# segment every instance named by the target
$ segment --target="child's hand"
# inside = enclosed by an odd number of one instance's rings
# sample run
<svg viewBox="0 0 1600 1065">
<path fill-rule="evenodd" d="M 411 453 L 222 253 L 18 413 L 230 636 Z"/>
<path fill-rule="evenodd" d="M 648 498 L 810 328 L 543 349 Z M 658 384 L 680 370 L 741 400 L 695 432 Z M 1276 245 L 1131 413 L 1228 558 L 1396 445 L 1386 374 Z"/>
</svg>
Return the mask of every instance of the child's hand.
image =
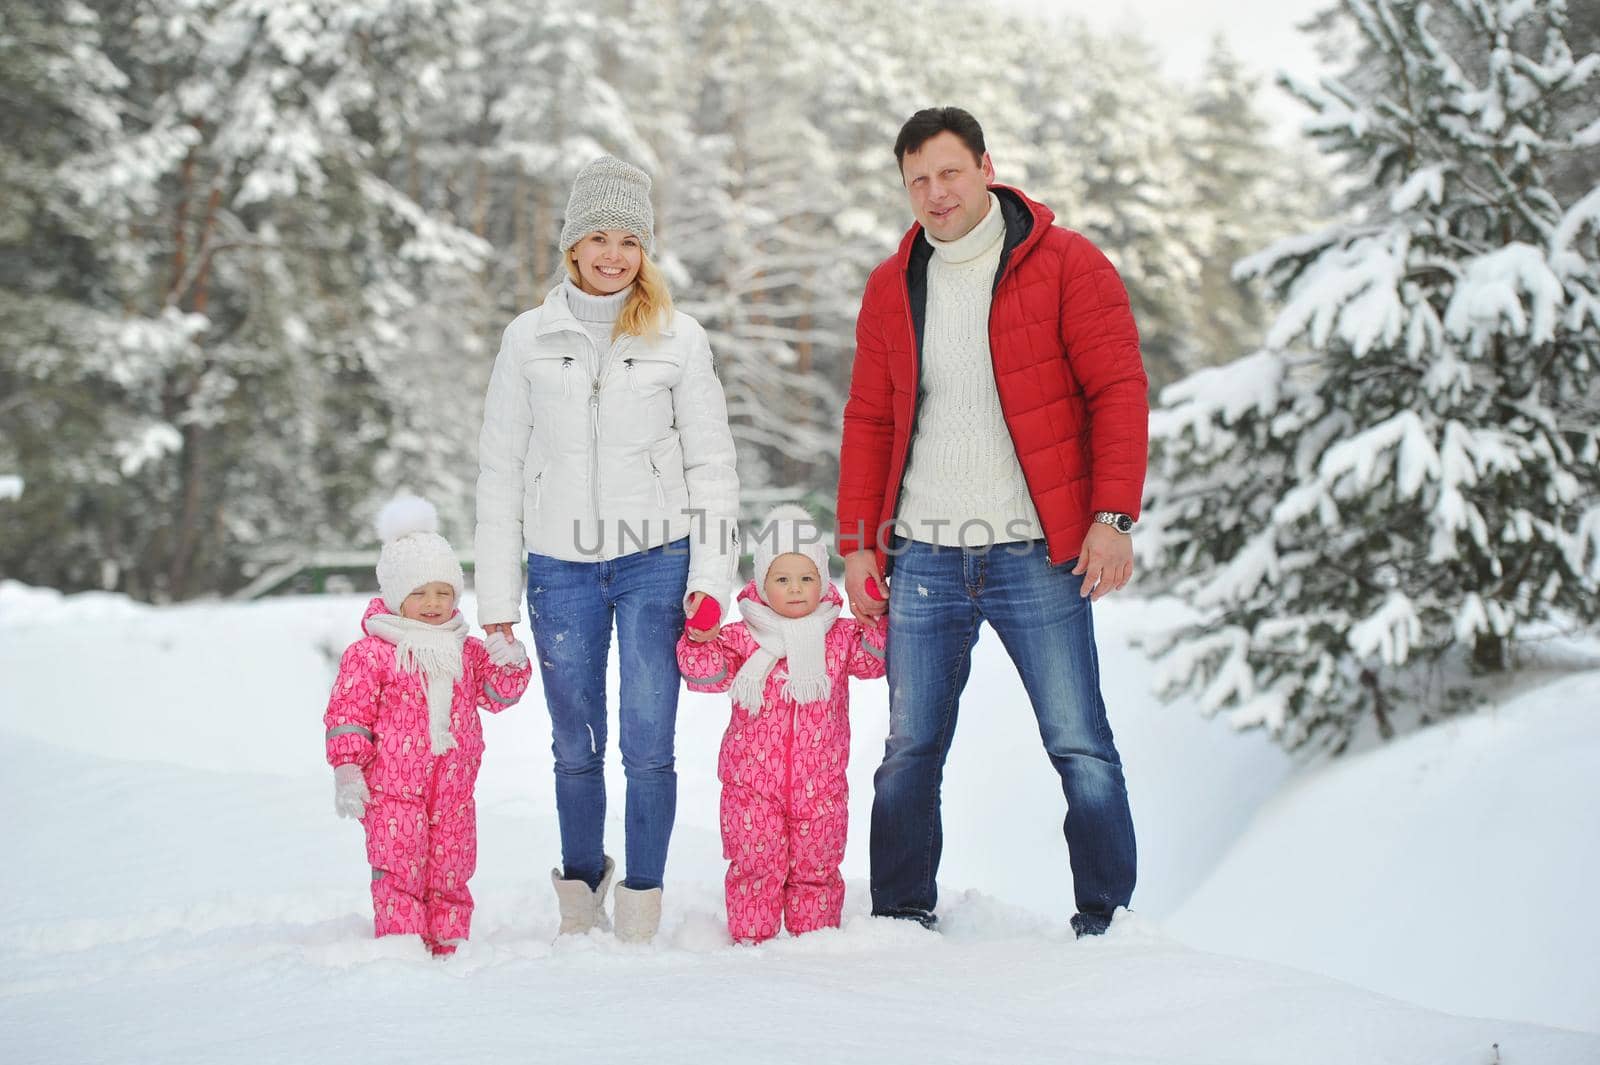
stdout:
<svg viewBox="0 0 1600 1065">
<path fill-rule="evenodd" d="M 498 630 L 490 633 L 484 641 L 486 651 L 492 663 L 498 666 L 508 666 L 520 668 L 527 663 L 528 658 L 525 647 L 520 641 L 509 637 Z"/>
<path fill-rule="evenodd" d="M 364 815 L 367 804 L 371 801 L 371 796 L 360 767 L 353 762 L 335 767 L 335 811 L 338 816 L 353 819 L 359 819 Z"/>
<path fill-rule="evenodd" d="M 721 607 L 716 599 L 698 591 L 691 597 L 689 606 L 691 614 L 685 625 L 685 633 L 692 642 L 703 643 L 714 639 L 720 630 Z"/>
</svg>

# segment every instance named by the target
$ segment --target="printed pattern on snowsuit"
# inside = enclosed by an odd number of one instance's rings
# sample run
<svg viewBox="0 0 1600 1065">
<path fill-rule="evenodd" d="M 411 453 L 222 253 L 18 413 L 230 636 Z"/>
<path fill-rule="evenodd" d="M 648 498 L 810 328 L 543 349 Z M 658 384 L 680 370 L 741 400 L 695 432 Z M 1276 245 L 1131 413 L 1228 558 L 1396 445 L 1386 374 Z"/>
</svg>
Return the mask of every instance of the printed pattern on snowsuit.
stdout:
<svg viewBox="0 0 1600 1065">
<path fill-rule="evenodd" d="M 531 662 L 518 667 L 493 665 L 481 640 L 470 637 L 464 641 L 462 672 L 453 689 L 450 730 L 457 746 L 439 757 L 431 753 L 425 677 L 399 669 L 394 645 L 376 636 L 366 636 L 345 650 L 324 719 L 328 762 L 335 767 L 352 763 L 361 766 L 371 797 L 362 821 L 371 876 L 375 935 L 420 934 L 430 945 L 465 939 L 469 936 L 473 903 L 467 884 L 476 867 L 475 781 L 485 749 L 478 709 L 498 712 L 517 702 L 531 681 Z M 362 620 L 388 611 L 379 597 L 370 603 Z"/>
<path fill-rule="evenodd" d="M 847 769 L 850 739 L 848 677 L 874 679 L 885 676 L 884 650 L 886 631 L 870 629 L 851 618 L 840 617 L 826 633 L 826 667 L 832 691 L 828 700 L 799 706 L 784 693 L 788 661 L 780 660 L 766 678 L 759 714 L 735 705 L 719 751 L 720 824 L 725 858 L 730 862 L 724 885 L 729 932 L 736 941 L 758 942 L 775 936 L 785 924 L 792 935 L 839 924 L 845 889 L 840 872 L 847 836 Z M 715 640 L 702 644 L 679 638 L 678 663 L 691 691 L 726 692 L 743 664 L 758 646 L 744 622 L 724 626 Z M 830 584 L 824 601 L 841 603 L 837 589 Z M 752 581 L 738 598 L 758 598 Z"/>
</svg>

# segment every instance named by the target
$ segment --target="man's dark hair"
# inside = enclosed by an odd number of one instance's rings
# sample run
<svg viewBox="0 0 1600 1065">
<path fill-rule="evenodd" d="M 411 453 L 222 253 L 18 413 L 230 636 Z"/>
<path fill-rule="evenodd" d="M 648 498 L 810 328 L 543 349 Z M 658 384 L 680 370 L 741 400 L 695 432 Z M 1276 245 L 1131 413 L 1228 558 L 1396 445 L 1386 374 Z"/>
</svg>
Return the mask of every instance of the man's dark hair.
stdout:
<svg viewBox="0 0 1600 1065">
<path fill-rule="evenodd" d="M 919 110 L 909 118 L 901 128 L 895 144 L 896 164 L 903 169 L 903 159 L 908 152 L 917 153 L 928 140 L 944 132 L 953 132 L 973 154 L 976 161 L 980 162 L 986 150 L 983 132 L 978 122 L 969 112 L 957 107 L 942 107 Z"/>
</svg>

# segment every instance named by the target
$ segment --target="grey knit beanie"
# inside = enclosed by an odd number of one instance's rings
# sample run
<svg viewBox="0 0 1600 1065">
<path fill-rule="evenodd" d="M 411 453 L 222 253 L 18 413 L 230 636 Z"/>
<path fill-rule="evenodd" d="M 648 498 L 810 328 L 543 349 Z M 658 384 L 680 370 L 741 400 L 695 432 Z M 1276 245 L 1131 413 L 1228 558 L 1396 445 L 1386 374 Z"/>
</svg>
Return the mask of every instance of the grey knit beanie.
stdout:
<svg viewBox="0 0 1600 1065">
<path fill-rule="evenodd" d="M 574 179 L 560 236 L 560 250 L 565 253 L 587 234 L 600 230 L 624 230 L 639 237 L 646 252 L 652 248 L 654 216 L 650 198 L 651 179 L 643 170 L 610 155 L 597 158 L 584 166 Z"/>
</svg>

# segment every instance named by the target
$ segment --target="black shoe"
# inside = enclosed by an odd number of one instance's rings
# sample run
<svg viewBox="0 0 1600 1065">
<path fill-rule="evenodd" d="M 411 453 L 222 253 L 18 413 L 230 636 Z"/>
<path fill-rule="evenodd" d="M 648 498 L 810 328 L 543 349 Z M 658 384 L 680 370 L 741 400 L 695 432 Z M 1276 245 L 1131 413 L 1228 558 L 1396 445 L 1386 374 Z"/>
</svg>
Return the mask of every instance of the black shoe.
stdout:
<svg viewBox="0 0 1600 1065">
<path fill-rule="evenodd" d="M 1111 918 L 1101 915 L 1080 913 L 1073 914 L 1070 923 L 1076 937 L 1080 939 L 1086 936 L 1096 936 L 1104 934 L 1111 922 Z"/>
<path fill-rule="evenodd" d="M 914 921 L 931 931 L 937 931 L 938 918 L 933 912 L 916 909 L 906 908 L 893 910 L 875 910 L 871 916 Z"/>
</svg>

